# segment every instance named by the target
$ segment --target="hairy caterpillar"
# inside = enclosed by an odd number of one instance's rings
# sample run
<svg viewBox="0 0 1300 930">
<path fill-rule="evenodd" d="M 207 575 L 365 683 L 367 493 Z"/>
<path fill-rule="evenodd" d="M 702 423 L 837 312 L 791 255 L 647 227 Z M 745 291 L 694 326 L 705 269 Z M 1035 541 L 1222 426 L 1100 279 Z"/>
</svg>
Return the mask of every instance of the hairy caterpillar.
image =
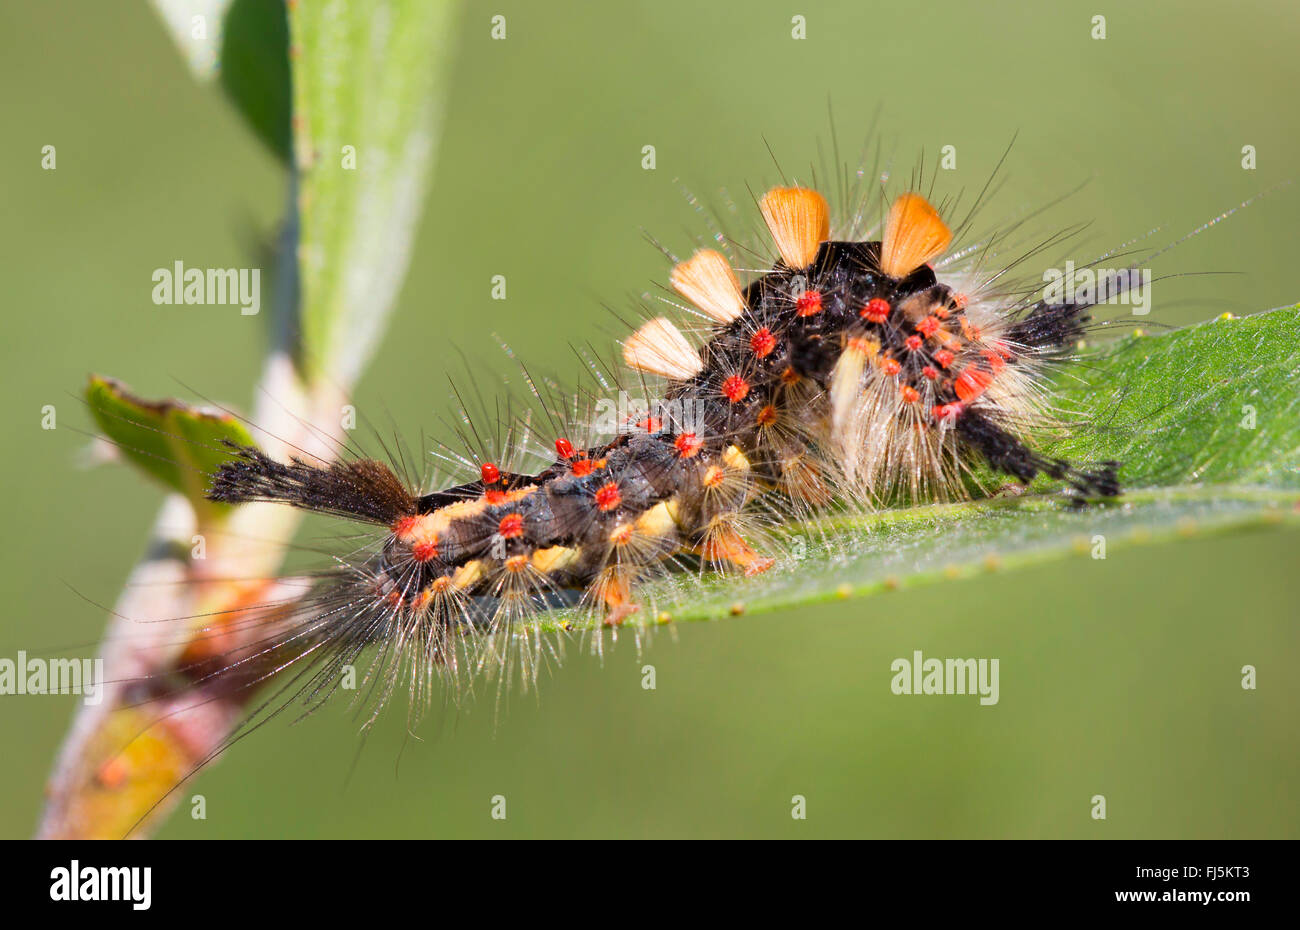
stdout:
<svg viewBox="0 0 1300 930">
<path fill-rule="evenodd" d="M 309 703 L 325 698 L 366 649 L 378 649 L 370 680 L 380 704 L 404 681 L 414 697 L 427 700 L 438 671 L 458 673 L 466 643 L 475 669 L 521 660 L 524 675 L 535 674 L 541 643 L 537 633 L 512 649 L 519 621 L 575 597 L 604 625 L 619 626 L 640 611 L 639 585 L 668 564 L 688 557 L 714 569 L 758 574 L 774 562 L 746 529 L 770 519 L 841 505 L 883 506 L 903 499 L 947 499 L 968 494 L 977 462 L 1021 484 L 1043 475 L 1061 483 L 1071 503 L 1118 496 L 1117 462 L 1080 467 L 1035 451 L 1032 433 L 1053 418 L 1041 375 L 1047 361 L 1077 342 L 1089 324 L 1089 302 L 1053 302 L 997 284 L 1001 270 L 984 279 L 936 272 L 954 233 L 922 194 L 905 192 L 890 204 L 879 239 L 856 240 L 849 220 L 844 238 L 833 238 L 830 206 L 820 192 L 799 186 L 773 188 L 757 204 L 779 257 L 744 284 L 726 256 L 711 247 L 675 264 L 668 280 L 696 322 L 697 340 L 662 315 L 645 322 L 623 344 L 623 360 L 657 402 L 606 436 L 583 442 L 562 421 L 581 429 L 581 419 L 556 410 L 546 466 L 532 472 L 511 466 L 511 457 L 537 451 L 521 447 L 493 460 L 479 459 L 477 480 L 424 493 L 372 458 L 324 464 L 302 458 L 281 462 L 245 447 L 214 476 L 208 495 L 223 503 L 277 502 L 374 527 L 378 545 L 321 576 L 303 599 L 266 617 L 255 641 L 218 660 L 216 675 L 229 683 L 262 681 L 269 669 L 300 668 L 290 683 Z"/>
</svg>

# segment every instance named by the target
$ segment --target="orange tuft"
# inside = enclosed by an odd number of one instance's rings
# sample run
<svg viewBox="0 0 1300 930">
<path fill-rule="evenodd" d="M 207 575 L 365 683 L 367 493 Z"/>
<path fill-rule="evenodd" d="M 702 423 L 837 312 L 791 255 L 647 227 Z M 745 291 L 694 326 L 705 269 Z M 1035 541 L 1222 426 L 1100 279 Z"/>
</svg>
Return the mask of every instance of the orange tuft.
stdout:
<svg viewBox="0 0 1300 930">
<path fill-rule="evenodd" d="M 829 239 L 829 207 L 824 197 L 815 190 L 796 188 L 773 188 L 760 199 L 760 210 L 785 264 L 793 270 L 805 269 L 813 263 L 821 243 Z"/>
<path fill-rule="evenodd" d="M 729 323 L 744 314 L 746 307 L 738 281 L 726 258 L 716 250 L 700 250 L 689 259 L 675 266 L 670 275 L 670 283 L 675 290 L 711 318 L 720 323 Z"/>
<path fill-rule="evenodd" d="M 703 369 L 703 363 L 698 352 L 673 324 L 665 318 L 656 318 L 645 322 L 624 344 L 623 358 L 628 366 L 639 371 L 661 376 L 671 380 L 687 380 Z"/>
<path fill-rule="evenodd" d="M 882 241 L 880 265 L 883 272 L 896 279 L 905 278 L 922 265 L 941 254 L 951 242 L 952 233 L 934 208 L 920 194 L 906 193 L 895 200 L 888 217 Z"/>
</svg>

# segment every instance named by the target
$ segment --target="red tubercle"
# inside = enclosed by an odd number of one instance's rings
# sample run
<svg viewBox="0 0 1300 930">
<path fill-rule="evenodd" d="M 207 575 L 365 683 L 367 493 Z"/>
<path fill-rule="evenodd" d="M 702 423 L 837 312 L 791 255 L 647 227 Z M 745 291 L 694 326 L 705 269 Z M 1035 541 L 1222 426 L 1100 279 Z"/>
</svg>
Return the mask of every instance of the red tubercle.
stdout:
<svg viewBox="0 0 1300 930">
<path fill-rule="evenodd" d="M 498 467 L 494 463 L 488 462 L 481 465 L 481 479 L 484 485 L 488 485 L 493 484 L 500 480 L 501 475 Z"/>
<path fill-rule="evenodd" d="M 418 515 L 409 515 L 399 519 L 392 524 L 390 528 L 392 533 L 397 537 L 402 538 L 410 535 L 414 530 L 418 524 L 420 519 Z"/>
<path fill-rule="evenodd" d="M 750 389 L 749 383 L 739 375 L 732 375 L 725 379 L 721 386 L 721 393 L 732 403 L 738 403 L 746 397 Z"/>
<path fill-rule="evenodd" d="M 905 343 L 908 350 L 914 352 L 919 350 L 924 342 L 919 335 L 913 335 L 908 337 Z"/>
<path fill-rule="evenodd" d="M 566 438 L 558 438 L 555 442 L 556 451 L 561 460 L 570 460 L 574 455 L 574 449 L 571 442 Z"/>
<path fill-rule="evenodd" d="M 948 403 L 950 404 L 937 405 L 932 408 L 933 416 L 938 420 L 954 420 L 964 411 L 964 405 L 960 403 Z"/>
<path fill-rule="evenodd" d="M 900 393 L 903 401 L 909 404 L 917 403 L 920 399 L 920 393 L 914 388 L 909 385 L 904 385 L 901 389 Z"/>
<path fill-rule="evenodd" d="M 959 400 L 966 403 L 982 395 L 994 379 L 992 374 L 974 366 L 966 366 L 958 375 L 954 383 L 954 388 Z"/>
<path fill-rule="evenodd" d="M 750 340 L 750 346 L 756 357 L 761 358 L 766 357 L 775 349 L 777 342 L 776 338 L 766 326 L 754 333 Z"/>
<path fill-rule="evenodd" d="M 438 548 L 436 540 L 423 540 L 412 546 L 412 555 L 415 560 L 422 563 L 430 561 L 436 557 Z"/>
<path fill-rule="evenodd" d="M 1005 367 L 1006 362 L 1002 356 L 992 349 L 985 349 L 982 354 L 983 357 L 987 362 L 995 375 Z"/>
<path fill-rule="evenodd" d="M 955 354 L 951 351 L 946 349 L 942 349 L 935 352 L 933 356 L 935 361 L 943 368 L 947 368 L 952 364 L 955 359 Z"/>
<path fill-rule="evenodd" d="M 693 433 L 683 433 L 672 442 L 673 449 L 677 449 L 677 455 L 682 458 L 687 459 L 692 458 L 706 442 Z"/>
<path fill-rule="evenodd" d="M 822 304 L 822 296 L 820 292 L 815 290 L 809 290 L 800 295 L 796 302 L 796 310 L 797 316 L 806 317 L 814 315 L 818 313 L 823 309 Z"/>
<path fill-rule="evenodd" d="M 694 456 L 698 453 L 702 446 L 702 440 L 698 438 L 696 434 L 692 432 L 686 432 L 678 436 L 674 442 L 674 446 L 678 454 L 681 458 L 689 458 Z"/>
<path fill-rule="evenodd" d="M 501 518 L 498 527 L 498 532 L 500 536 L 506 539 L 517 538 L 523 535 L 524 520 L 522 515 L 518 513 L 511 513 Z"/>
<path fill-rule="evenodd" d="M 926 338 L 933 336 L 940 326 L 940 322 L 938 318 L 934 316 L 928 316 L 916 324 L 916 330 Z"/>
<path fill-rule="evenodd" d="M 595 492 L 594 498 L 598 509 L 603 512 L 608 512 L 618 507 L 622 500 L 621 494 L 616 483 L 608 482 Z"/>
<path fill-rule="evenodd" d="M 939 370 L 927 364 L 922 370 L 922 375 L 929 380 L 937 380 L 940 374 Z"/>
<path fill-rule="evenodd" d="M 571 467 L 572 472 L 575 477 L 584 477 L 590 475 L 594 469 L 595 463 L 591 459 L 584 457 L 573 460 Z"/>
<path fill-rule="evenodd" d="M 880 363 L 880 369 L 883 374 L 888 377 L 897 376 L 901 371 L 901 364 L 895 359 L 888 357 L 883 357 Z"/>
<path fill-rule="evenodd" d="M 889 302 L 881 298 L 873 298 L 865 304 L 859 315 L 872 323 L 881 324 L 887 321 L 891 308 Z"/>
<path fill-rule="evenodd" d="M 504 490 L 497 488 L 489 488 L 484 490 L 484 499 L 490 505 L 497 505 L 505 502 L 507 495 Z"/>
</svg>

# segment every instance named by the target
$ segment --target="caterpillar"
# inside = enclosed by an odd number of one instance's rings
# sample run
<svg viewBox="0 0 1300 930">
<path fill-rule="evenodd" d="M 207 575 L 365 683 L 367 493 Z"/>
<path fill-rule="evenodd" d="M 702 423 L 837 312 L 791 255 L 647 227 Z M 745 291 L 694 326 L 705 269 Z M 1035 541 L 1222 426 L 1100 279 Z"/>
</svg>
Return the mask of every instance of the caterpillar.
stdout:
<svg viewBox="0 0 1300 930">
<path fill-rule="evenodd" d="M 905 192 L 890 204 L 878 239 L 855 240 L 852 217 L 839 221 L 851 234 L 835 239 L 828 199 L 810 187 L 782 185 L 757 200 L 777 257 L 745 282 L 723 252 L 707 247 L 674 264 L 668 278 L 680 316 L 695 321 L 686 330 L 663 314 L 648 319 L 622 343 L 622 360 L 657 402 L 605 436 L 582 442 L 574 432 L 550 436 L 546 467 L 520 470 L 504 459 L 478 461 L 478 479 L 432 491 L 416 488 L 375 458 L 321 464 L 302 457 L 279 461 L 254 448 L 234 447 L 207 489 L 210 500 L 227 503 L 276 502 L 371 527 L 379 538 L 373 550 L 324 573 L 304 599 L 267 620 L 267 633 L 221 666 L 220 675 L 260 682 L 267 659 L 274 668 L 306 662 L 301 694 L 321 700 L 335 688 L 339 673 L 370 647 L 379 647 L 375 685 L 385 699 L 404 679 L 414 695 L 428 696 L 438 671 L 458 672 L 458 643 L 476 643 L 475 667 L 508 661 L 506 643 L 522 619 L 574 599 L 606 627 L 628 623 L 643 607 L 638 593 L 646 579 L 678 560 L 753 576 L 771 569 L 774 560 L 746 529 L 771 513 L 808 513 L 846 504 L 879 507 L 904 499 L 945 500 L 969 494 L 985 470 L 1022 485 L 1042 476 L 1059 483 L 1070 505 L 1119 496 L 1118 462 L 1083 467 L 1037 451 L 1034 431 L 1053 417 L 1044 375 L 1047 363 L 1077 343 L 1090 324 L 1089 304 L 1013 294 L 968 276 L 939 272 L 954 233 L 925 195 Z M 537 649 L 524 650 L 525 675 L 535 670 Z"/>
</svg>

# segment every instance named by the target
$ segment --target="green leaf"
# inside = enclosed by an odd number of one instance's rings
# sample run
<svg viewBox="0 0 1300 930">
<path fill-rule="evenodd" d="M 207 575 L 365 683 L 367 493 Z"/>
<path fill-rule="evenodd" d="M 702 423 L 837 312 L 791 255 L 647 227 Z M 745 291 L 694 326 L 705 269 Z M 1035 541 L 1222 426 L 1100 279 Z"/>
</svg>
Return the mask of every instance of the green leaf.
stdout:
<svg viewBox="0 0 1300 930">
<path fill-rule="evenodd" d="M 1300 525 L 1300 306 L 1238 319 L 1224 318 L 1157 337 L 1138 334 L 1092 351 L 1059 373 L 1059 404 L 1092 423 L 1050 446 L 1049 452 L 1078 462 L 1120 460 L 1125 492 L 1116 502 L 1077 508 L 1052 492 L 830 517 L 782 529 L 768 544 L 779 563 L 761 577 L 675 575 L 652 583 L 642 594 L 647 623 L 663 613 L 675 620 L 697 620 L 870 594 L 1072 557 L 1089 558 L 1106 549 L 1282 523 Z M 571 627 L 585 622 L 572 610 L 542 617 L 545 627 Z"/>
<path fill-rule="evenodd" d="M 174 400 L 147 401 L 132 395 L 122 383 L 102 376 L 91 376 L 86 391 L 86 399 L 99 428 L 122 452 L 125 458 L 167 487 L 182 494 L 190 501 L 201 524 L 223 516 L 230 511 L 230 505 L 208 501 L 204 495 L 212 473 L 232 456 L 224 441 L 243 446 L 257 445 L 238 418 L 223 411 L 190 406 Z"/>
<path fill-rule="evenodd" d="M 290 77 L 288 61 L 288 29 L 284 4 L 278 0 L 151 0 L 195 78 L 205 83 L 218 77 L 222 87 L 258 137 L 286 164 L 290 162 Z"/>
<path fill-rule="evenodd" d="M 445 101 L 459 3 L 452 0 L 359 0 L 351 3 L 298 3 L 289 12 L 294 113 L 294 153 L 299 176 L 300 368 L 312 380 L 324 373 L 351 384 L 373 349 L 405 273 Z"/>
<path fill-rule="evenodd" d="M 206 81 L 212 79 L 219 71 L 219 50 L 221 45 L 222 25 L 231 0 L 150 0 L 152 5 L 176 44 L 192 74 L 197 80 Z"/>
<path fill-rule="evenodd" d="M 222 87 L 258 137 L 287 165 L 291 159 L 291 96 L 288 25 L 283 3 L 267 0 L 234 0 L 226 14 L 220 56 L 220 78 Z"/>
</svg>

